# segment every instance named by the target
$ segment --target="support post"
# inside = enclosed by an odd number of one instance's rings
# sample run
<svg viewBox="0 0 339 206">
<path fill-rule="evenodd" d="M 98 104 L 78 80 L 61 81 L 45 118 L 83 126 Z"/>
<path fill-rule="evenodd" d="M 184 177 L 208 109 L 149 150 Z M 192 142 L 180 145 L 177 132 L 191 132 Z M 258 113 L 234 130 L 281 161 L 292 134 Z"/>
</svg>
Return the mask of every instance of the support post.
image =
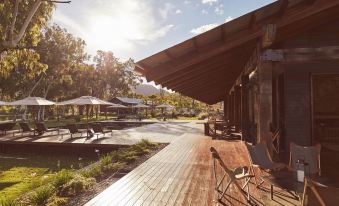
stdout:
<svg viewBox="0 0 339 206">
<path fill-rule="evenodd" d="M 228 119 L 228 115 L 229 117 L 228 112 L 228 102 L 229 104 L 228 99 L 228 95 L 226 95 L 223 102 L 223 106 L 224 116 L 224 120 L 227 121 Z"/>
<path fill-rule="evenodd" d="M 230 94 L 230 99 L 229 103 L 230 101 L 229 112 L 229 117 L 230 125 L 234 126 L 234 92 L 233 90 Z"/>
<path fill-rule="evenodd" d="M 259 109 L 258 136 L 258 142 L 262 143 L 266 143 L 267 147 L 272 154 L 271 142 L 272 140 L 272 133 L 270 127 L 272 120 L 272 77 L 273 61 L 268 61 L 260 60 L 258 67 L 258 72 L 259 94 L 259 106 L 258 104 Z"/>
<path fill-rule="evenodd" d="M 235 128 L 235 132 L 239 132 L 241 129 L 241 87 L 237 85 L 237 86 L 234 87 L 235 92 L 234 93 L 234 116 Z"/>
<path fill-rule="evenodd" d="M 249 136 L 250 132 L 249 123 L 249 76 L 247 75 L 245 75 L 241 77 L 241 81 L 242 85 L 241 90 L 241 121 L 242 139 L 244 141 L 248 141 L 250 137 Z"/>
</svg>

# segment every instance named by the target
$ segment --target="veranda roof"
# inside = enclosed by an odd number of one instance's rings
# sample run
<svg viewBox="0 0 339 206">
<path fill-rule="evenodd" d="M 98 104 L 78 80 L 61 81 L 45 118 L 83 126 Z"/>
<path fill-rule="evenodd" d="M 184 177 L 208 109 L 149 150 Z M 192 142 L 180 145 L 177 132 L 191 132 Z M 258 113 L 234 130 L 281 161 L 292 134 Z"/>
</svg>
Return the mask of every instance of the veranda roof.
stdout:
<svg viewBox="0 0 339 206">
<path fill-rule="evenodd" d="M 148 81 L 154 81 L 164 87 L 209 104 L 213 104 L 223 100 L 225 96 L 230 90 L 254 52 L 260 40 L 264 38 L 265 33 L 264 26 L 268 24 L 274 24 L 276 27 L 275 38 L 272 47 L 293 36 L 301 33 L 325 23 L 339 18 L 339 0 L 324 1 L 318 0 L 279 0 L 266 6 L 249 13 L 185 41 L 137 62 L 135 68 L 136 71 L 144 75 Z"/>
<path fill-rule="evenodd" d="M 7 103 L 4 105 L 19 106 L 23 105 L 28 106 L 37 106 L 50 105 L 54 105 L 55 103 L 55 102 L 44 99 L 46 98 L 38 97 L 26 97 L 26 98 L 19 100 Z"/>
</svg>

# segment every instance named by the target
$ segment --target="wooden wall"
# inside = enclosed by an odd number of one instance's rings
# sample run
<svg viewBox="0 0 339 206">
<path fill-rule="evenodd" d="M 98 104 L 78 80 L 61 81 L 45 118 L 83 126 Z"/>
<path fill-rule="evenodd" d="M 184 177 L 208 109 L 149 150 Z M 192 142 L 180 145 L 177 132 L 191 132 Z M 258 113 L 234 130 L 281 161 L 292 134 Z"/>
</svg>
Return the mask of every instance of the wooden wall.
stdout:
<svg viewBox="0 0 339 206">
<path fill-rule="evenodd" d="M 333 60 L 313 61 L 308 60 L 306 61 L 302 61 L 291 63 L 280 62 L 278 69 L 283 68 L 283 71 L 285 79 L 285 126 L 284 137 L 285 135 L 285 148 L 288 153 L 289 143 L 292 141 L 302 145 L 312 145 L 312 119 L 311 78 L 312 74 L 327 73 L 339 73 L 339 60 Z M 325 25 L 294 37 L 275 47 L 279 49 L 310 48 L 314 48 L 330 46 L 339 46 L 339 20 Z"/>
</svg>

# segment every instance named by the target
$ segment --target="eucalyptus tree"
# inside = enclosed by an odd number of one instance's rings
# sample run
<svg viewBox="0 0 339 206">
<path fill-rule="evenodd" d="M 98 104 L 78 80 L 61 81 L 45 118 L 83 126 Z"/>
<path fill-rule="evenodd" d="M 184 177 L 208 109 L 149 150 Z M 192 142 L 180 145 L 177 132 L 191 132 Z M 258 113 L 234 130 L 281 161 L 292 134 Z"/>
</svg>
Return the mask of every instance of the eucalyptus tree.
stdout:
<svg viewBox="0 0 339 206">
<path fill-rule="evenodd" d="M 70 1 L 37 0 L 5 0 L 0 2 L 0 33 L 2 34 L 0 37 L 0 52 L 10 49 L 25 48 L 30 47 L 36 45 L 39 39 L 40 33 L 40 29 L 46 25 L 48 20 L 51 16 L 51 12 L 55 6 L 55 3 L 70 3 Z"/>
</svg>

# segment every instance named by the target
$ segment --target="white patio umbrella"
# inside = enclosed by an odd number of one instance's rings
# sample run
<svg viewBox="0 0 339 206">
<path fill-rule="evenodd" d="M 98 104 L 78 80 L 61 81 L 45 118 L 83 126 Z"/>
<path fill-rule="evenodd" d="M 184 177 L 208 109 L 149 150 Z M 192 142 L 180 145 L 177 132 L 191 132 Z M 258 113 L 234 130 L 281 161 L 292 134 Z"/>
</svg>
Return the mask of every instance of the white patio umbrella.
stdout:
<svg viewBox="0 0 339 206">
<path fill-rule="evenodd" d="M 171 109 L 175 108 L 175 107 L 169 104 L 162 104 L 155 107 L 158 108 L 167 109 Z"/>
<path fill-rule="evenodd" d="M 5 105 L 16 106 L 41 106 L 54 105 L 55 103 L 55 102 L 44 99 L 46 98 L 38 97 L 26 97 L 26 98 L 19 100 L 11 102 L 6 103 Z"/>
<path fill-rule="evenodd" d="M 133 106 L 133 108 L 144 109 L 146 110 L 146 115 L 145 113 L 146 117 L 148 116 L 147 111 L 148 108 L 150 108 L 150 106 L 140 103 L 138 104 Z"/>
<path fill-rule="evenodd" d="M 81 96 L 81 97 L 65 101 L 57 103 L 59 105 L 112 105 L 114 104 L 107 101 L 102 100 L 98 98 L 90 96 Z"/>
<path fill-rule="evenodd" d="M 57 105 L 114 105 L 113 103 L 99 99 L 99 98 L 91 96 L 81 96 L 81 97 L 65 101 L 57 103 Z M 88 119 L 88 111 L 87 113 L 87 121 Z"/>
<path fill-rule="evenodd" d="M 111 106 L 106 107 L 109 108 L 117 108 L 118 110 L 117 109 L 118 112 L 117 113 L 119 117 L 119 109 L 122 108 L 127 108 L 129 107 L 119 104 L 111 103 Z"/>
<path fill-rule="evenodd" d="M 162 112 L 162 115 L 164 115 L 164 110 L 167 109 L 174 109 L 175 107 L 169 104 L 162 104 L 155 107 L 157 108 L 161 108 Z"/>
<path fill-rule="evenodd" d="M 42 106 L 55 105 L 55 102 L 47 100 L 47 99 L 40 97 L 26 97 L 26 98 L 19 100 L 11 102 L 6 103 L 6 105 L 13 106 Z M 38 119 L 39 121 L 39 116 Z"/>
</svg>

